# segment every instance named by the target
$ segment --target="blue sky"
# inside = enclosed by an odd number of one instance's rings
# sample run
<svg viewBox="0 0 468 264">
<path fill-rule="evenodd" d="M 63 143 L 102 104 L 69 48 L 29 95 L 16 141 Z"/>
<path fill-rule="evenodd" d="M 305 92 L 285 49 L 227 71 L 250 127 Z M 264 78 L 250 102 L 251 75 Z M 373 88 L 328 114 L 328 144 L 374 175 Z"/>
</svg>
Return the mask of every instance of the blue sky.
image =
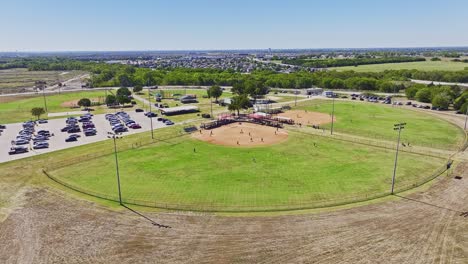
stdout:
<svg viewBox="0 0 468 264">
<path fill-rule="evenodd" d="M 124 0 L 0 0 L 0 51 L 49 51 L 128 50 L 234 49 L 277 48 L 357 48 L 380 47 L 449 46 L 468 46 L 468 0 L 462 0 L 347 0 L 248 0 L 234 0 L 230 1 L 214 0 Z"/>
</svg>

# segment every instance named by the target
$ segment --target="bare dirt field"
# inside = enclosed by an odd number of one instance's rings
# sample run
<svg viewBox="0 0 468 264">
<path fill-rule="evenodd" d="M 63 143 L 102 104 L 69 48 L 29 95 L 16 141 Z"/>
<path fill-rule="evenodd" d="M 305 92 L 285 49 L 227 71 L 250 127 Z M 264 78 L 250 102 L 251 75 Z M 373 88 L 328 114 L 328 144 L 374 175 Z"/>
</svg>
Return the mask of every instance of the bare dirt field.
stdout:
<svg viewBox="0 0 468 264">
<path fill-rule="evenodd" d="M 192 213 L 143 213 L 157 223 L 170 226 L 172 228 L 159 228 L 129 210 L 113 211 L 92 202 L 77 199 L 52 188 L 28 188 L 22 198 L 22 205 L 14 210 L 4 222 L 0 223 L 0 263 L 197 263 L 465 263 L 468 256 L 468 218 L 459 215 L 468 209 L 468 164 L 462 164 L 454 173 L 463 177 L 460 181 L 450 177 L 442 177 L 429 190 L 392 201 L 324 213 L 282 216 L 246 217 L 230 217 Z"/>
<path fill-rule="evenodd" d="M 62 108 L 63 107 L 76 108 L 80 107 L 78 105 L 78 101 L 80 100 L 70 100 L 72 101 L 68 101 L 61 103 Z M 89 98 L 93 104 L 94 101 L 95 102 L 99 102 L 103 100 L 103 98 Z"/>
<path fill-rule="evenodd" d="M 289 110 L 291 111 L 287 111 L 284 113 L 278 114 L 278 116 L 290 118 L 294 120 L 296 124 L 309 125 L 319 125 L 328 123 L 332 122 L 331 116 L 329 114 L 325 114 L 316 112 L 312 112 L 303 110 Z M 336 117 L 334 120 L 336 121 Z"/>
<path fill-rule="evenodd" d="M 192 137 L 214 144 L 239 147 L 246 147 L 263 146 L 275 144 L 285 141 L 288 137 L 287 131 L 283 129 L 279 129 L 272 127 L 259 125 L 250 123 L 243 122 L 241 123 L 234 123 L 216 128 L 211 130 L 201 130 L 201 132 L 196 132 L 192 134 Z"/>
</svg>

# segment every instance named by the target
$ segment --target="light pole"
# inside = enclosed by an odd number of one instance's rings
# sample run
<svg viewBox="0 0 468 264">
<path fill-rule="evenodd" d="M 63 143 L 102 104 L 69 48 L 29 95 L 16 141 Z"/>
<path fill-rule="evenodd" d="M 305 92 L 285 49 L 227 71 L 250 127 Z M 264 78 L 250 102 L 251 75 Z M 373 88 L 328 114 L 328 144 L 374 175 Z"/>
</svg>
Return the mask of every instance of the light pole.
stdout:
<svg viewBox="0 0 468 264">
<path fill-rule="evenodd" d="M 335 103 L 335 96 L 333 93 L 332 98 L 333 98 L 332 101 L 332 116 L 331 131 L 331 135 L 333 135 L 334 123 L 334 119 Z"/>
<path fill-rule="evenodd" d="M 46 99 L 45 92 L 45 88 L 47 87 L 45 82 L 44 82 L 41 84 L 43 97 L 44 102 L 44 106 L 45 112 L 48 112 Z"/>
<path fill-rule="evenodd" d="M 116 168 L 116 172 L 118 188 L 119 202 L 120 205 L 123 205 L 122 200 L 121 191 L 120 178 L 118 160 L 117 151 L 116 138 L 122 138 L 118 136 L 121 134 L 119 133 L 108 132 L 108 138 L 112 138 L 113 139 L 114 147 L 114 151 Z"/>
<path fill-rule="evenodd" d="M 467 105 L 466 113 L 465 114 L 465 118 L 464 129 L 465 131 L 467 127 L 468 115 L 468 107 Z"/>
<path fill-rule="evenodd" d="M 298 92 L 296 88 L 295 93 L 295 106 L 297 106 L 297 98 Z"/>
<path fill-rule="evenodd" d="M 402 129 L 404 129 L 406 124 L 407 123 L 399 123 L 394 125 L 394 130 L 398 130 L 398 136 L 396 152 L 395 160 L 394 165 L 393 175 L 392 180 L 392 184 L 391 193 L 393 196 L 394 192 L 394 189 L 396 173 L 399 149 L 401 134 Z"/>
<path fill-rule="evenodd" d="M 149 114 L 151 130 L 151 137 L 154 141 L 153 121 L 152 120 L 153 118 L 153 114 L 151 110 L 151 101 L 150 88 L 148 85 L 148 96 L 149 110 Z"/>
</svg>

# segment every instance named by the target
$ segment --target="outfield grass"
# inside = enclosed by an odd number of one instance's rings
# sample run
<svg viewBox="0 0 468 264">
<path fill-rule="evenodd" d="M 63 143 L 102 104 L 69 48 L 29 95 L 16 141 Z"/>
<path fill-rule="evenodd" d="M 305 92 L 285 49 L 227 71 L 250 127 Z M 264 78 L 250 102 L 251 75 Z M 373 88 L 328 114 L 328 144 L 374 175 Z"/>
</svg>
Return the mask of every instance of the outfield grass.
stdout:
<svg viewBox="0 0 468 264">
<path fill-rule="evenodd" d="M 342 71 L 352 70 L 358 72 L 381 72 L 387 70 L 391 70 L 414 69 L 424 71 L 434 71 L 438 70 L 443 71 L 460 71 L 468 68 L 468 64 L 466 63 L 447 61 L 423 61 L 421 62 L 393 63 L 380 64 L 368 65 L 360 65 L 356 67 L 352 66 L 342 67 L 334 67 L 329 69 L 333 70 Z"/>
<path fill-rule="evenodd" d="M 156 203 L 161 206 L 165 204 L 180 205 L 195 209 L 209 208 L 215 206 L 222 210 L 264 209 L 305 207 L 326 201 L 341 201 L 355 197 L 364 198 L 368 195 L 388 192 L 390 187 L 394 152 L 381 149 L 348 143 L 291 132 L 290 137 L 286 142 L 272 146 L 246 149 L 218 146 L 186 137 L 170 140 L 156 146 L 119 152 L 119 160 L 123 199 L 136 199 Z M 64 167 L 50 172 L 54 177 L 85 190 L 117 197 L 115 171 L 112 154 Z M 425 178 L 445 162 L 441 159 L 405 153 L 401 153 L 397 181 L 397 189 L 408 186 Z"/>
<path fill-rule="evenodd" d="M 11 97 L 0 97 L 0 123 L 6 123 L 21 122 L 36 117 L 32 117 L 30 111 L 34 107 L 44 107 L 44 100 L 42 95 L 23 97 L 19 96 Z M 80 110 L 67 107 L 62 105 L 62 103 L 80 99 L 83 98 L 100 98 L 103 102 L 105 99 L 105 91 L 83 91 L 81 92 L 73 92 L 50 95 L 46 95 L 47 107 L 49 113 L 73 111 Z M 95 113 L 102 113 L 107 111 L 107 107 L 102 106 L 91 107 L 95 109 Z M 41 117 L 47 118 L 47 113 Z"/>
<path fill-rule="evenodd" d="M 361 136 L 389 140 L 396 140 L 397 135 L 393 128 L 396 123 L 403 122 L 407 123 L 401 137 L 403 142 L 410 142 L 410 144 L 447 149 L 456 149 L 459 144 L 463 141 L 464 135 L 460 128 L 452 124 L 429 115 L 414 111 L 379 104 L 343 101 L 336 100 L 335 105 L 335 114 L 336 120 L 334 127 L 334 131 Z M 306 110 L 331 114 L 332 110 L 332 101 L 316 100 L 303 103 L 297 108 Z M 327 129 L 331 129 L 331 124 L 322 126 Z"/>
</svg>

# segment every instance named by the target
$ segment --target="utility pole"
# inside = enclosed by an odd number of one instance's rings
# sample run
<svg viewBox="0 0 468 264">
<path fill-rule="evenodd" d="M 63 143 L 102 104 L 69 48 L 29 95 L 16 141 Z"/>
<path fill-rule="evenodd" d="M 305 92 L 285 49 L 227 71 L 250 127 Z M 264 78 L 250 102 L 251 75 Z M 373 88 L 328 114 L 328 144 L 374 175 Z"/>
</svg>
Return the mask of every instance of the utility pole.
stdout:
<svg viewBox="0 0 468 264">
<path fill-rule="evenodd" d="M 212 104 L 213 104 L 211 95 L 210 97 L 210 101 L 211 115 L 212 120 L 213 118 L 213 109 Z"/>
<path fill-rule="evenodd" d="M 298 92 L 296 88 L 295 93 L 295 106 L 297 106 L 297 100 Z"/>
<path fill-rule="evenodd" d="M 48 112 L 46 99 L 45 94 L 45 86 L 46 88 L 45 84 L 42 89 L 43 95 L 44 104 L 45 112 Z"/>
<path fill-rule="evenodd" d="M 121 205 L 123 205 L 122 200 L 121 189 L 120 178 L 118 160 L 117 151 L 116 138 L 119 138 L 118 134 L 116 134 L 112 132 L 108 132 L 109 135 L 108 138 L 112 138 L 113 140 L 114 146 L 114 150 L 116 169 L 116 174 L 118 187 L 119 203 Z"/>
<path fill-rule="evenodd" d="M 152 119 L 153 119 L 151 107 L 151 101 L 150 88 L 148 85 L 148 97 L 149 109 L 150 117 L 149 115 L 150 120 L 151 132 L 151 138 L 154 140 L 153 122 Z"/>
<path fill-rule="evenodd" d="M 465 115 L 465 116 L 464 130 L 468 129 L 467 128 L 468 114 L 468 107 L 467 107 Z"/>
<path fill-rule="evenodd" d="M 333 93 L 332 98 L 333 96 L 332 103 L 332 116 L 331 131 L 331 135 L 333 135 L 334 124 L 334 120 L 335 104 L 335 96 Z"/>
<path fill-rule="evenodd" d="M 36 86 L 38 89 L 42 89 L 42 92 L 44 104 L 44 109 L 46 113 L 48 111 L 47 106 L 46 98 L 45 94 L 46 82 L 44 81 L 36 81 Z"/>
<path fill-rule="evenodd" d="M 394 165 L 393 175 L 392 180 L 392 184 L 391 193 L 393 196 L 394 192 L 394 189 L 396 173 L 398 157 L 400 141 L 401 136 L 401 132 L 405 127 L 406 123 L 399 123 L 394 125 L 394 130 L 398 130 L 398 136 L 396 152 L 395 160 Z"/>
</svg>

